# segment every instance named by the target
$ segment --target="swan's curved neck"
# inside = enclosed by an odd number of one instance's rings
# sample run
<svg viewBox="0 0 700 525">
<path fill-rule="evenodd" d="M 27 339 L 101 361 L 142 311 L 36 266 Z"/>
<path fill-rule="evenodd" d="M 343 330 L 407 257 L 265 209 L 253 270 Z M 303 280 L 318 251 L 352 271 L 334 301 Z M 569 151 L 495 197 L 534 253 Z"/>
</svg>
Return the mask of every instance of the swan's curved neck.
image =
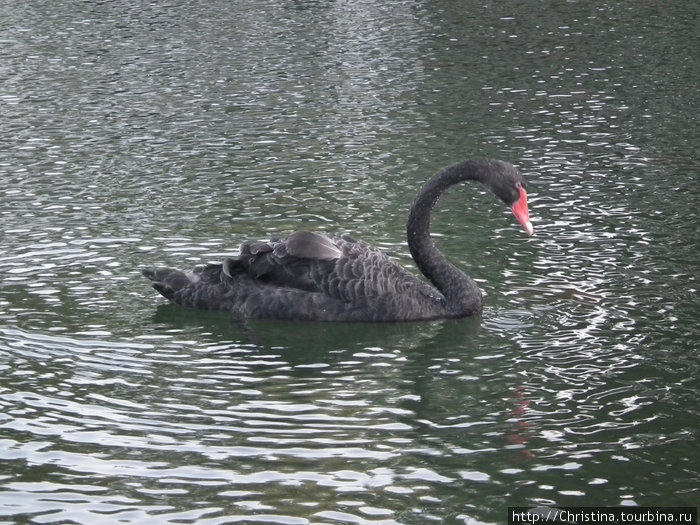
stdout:
<svg viewBox="0 0 700 525">
<path fill-rule="evenodd" d="M 469 161 L 446 168 L 429 180 L 419 193 L 411 208 L 407 225 L 407 236 L 409 249 L 419 269 L 437 288 L 443 295 L 446 301 L 445 307 L 449 316 L 456 317 L 480 313 L 483 305 L 482 294 L 474 280 L 447 260 L 430 238 L 430 222 L 432 210 L 443 193 L 450 187 L 463 181 L 472 180 L 482 181 L 482 172 L 473 162 Z"/>
</svg>

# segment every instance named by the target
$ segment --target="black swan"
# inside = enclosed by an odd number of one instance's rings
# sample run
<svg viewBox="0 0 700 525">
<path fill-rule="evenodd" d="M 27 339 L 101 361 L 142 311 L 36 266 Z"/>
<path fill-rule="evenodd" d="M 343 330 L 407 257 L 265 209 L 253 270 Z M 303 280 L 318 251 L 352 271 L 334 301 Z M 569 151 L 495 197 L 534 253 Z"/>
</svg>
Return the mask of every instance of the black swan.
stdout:
<svg viewBox="0 0 700 525">
<path fill-rule="evenodd" d="M 464 317 L 480 313 L 483 305 L 482 295 L 474 280 L 449 262 L 431 240 L 429 231 L 431 212 L 440 197 L 449 187 L 464 181 L 473 180 L 482 183 L 506 204 L 530 236 L 533 232 L 527 204 L 526 186 L 523 176 L 514 166 L 501 161 L 477 158 L 444 169 L 429 180 L 421 190 L 411 208 L 407 224 L 408 247 L 419 269 L 435 287 L 418 278 L 374 247 L 345 235 L 329 235 L 299 231 L 282 240 L 244 242 L 237 257 L 225 259 L 222 264 L 212 264 L 198 269 L 182 271 L 168 268 L 150 269 L 142 271 L 159 293 L 176 304 L 201 309 L 230 311 L 244 318 L 300 320 L 377 322 L 421 320 Z"/>
</svg>

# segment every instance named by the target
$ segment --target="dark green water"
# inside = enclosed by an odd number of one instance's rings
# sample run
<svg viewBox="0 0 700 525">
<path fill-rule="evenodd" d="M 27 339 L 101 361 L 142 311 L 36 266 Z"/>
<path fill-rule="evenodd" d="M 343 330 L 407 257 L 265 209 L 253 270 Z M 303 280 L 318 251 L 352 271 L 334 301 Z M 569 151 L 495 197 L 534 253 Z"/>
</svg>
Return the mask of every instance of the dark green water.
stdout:
<svg viewBox="0 0 700 525">
<path fill-rule="evenodd" d="M 504 523 L 507 505 L 697 505 L 700 500 L 698 349 L 698 109 L 697 2 L 343 2 L 339 1 L 69 2 L 7 2 L 0 5 L 0 414 L 0 520 L 4 523 L 222 523 L 343 524 Z M 478 188 L 462 187 L 445 197 L 432 223 L 441 249 L 476 277 L 488 299 L 482 319 L 388 325 L 239 323 L 222 314 L 191 312 L 166 305 L 138 274 L 144 265 L 192 266 L 233 254 L 243 240 L 284 234 L 296 228 L 349 232 L 381 247 L 410 266 L 403 230 L 409 204 L 425 178 L 449 163 L 479 154 L 518 163 L 528 178 L 535 236 L 527 239 L 506 210 Z"/>
</svg>

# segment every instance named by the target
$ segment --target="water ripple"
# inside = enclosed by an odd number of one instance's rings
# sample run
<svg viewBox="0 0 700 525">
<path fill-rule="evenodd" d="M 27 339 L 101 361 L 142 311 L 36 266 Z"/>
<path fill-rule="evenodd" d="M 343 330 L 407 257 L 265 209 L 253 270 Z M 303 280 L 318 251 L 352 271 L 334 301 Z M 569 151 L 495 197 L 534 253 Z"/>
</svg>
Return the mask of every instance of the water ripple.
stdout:
<svg viewBox="0 0 700 525">
<path fill-rule="evenodd" d="M 125 3 L 0 3 L 2 46 L 0 235 L 0 514 L 4 520 L 38 523 L 502 523 L 507 505 L 694 504 L 697 500 L 697 212 L 695 94 L 693 18 L 686 5 L 618 2 L 596 7 L 570 2 L 560 9 L 532 10 L 530 4 L 496 3 L 473 7 L 466 18 L 440 4 L 306 2 L 191 2 L 176 9 Z M 403 231 L 408 208 L 424 178 L 441 167 L 475 154 L 518 162 L 526 177 L 536 236 L 525 239 L 508 211 L 471 185 L 446 194 L 433 218 L 435 241 L 451 260 L 474 275 L 487 298 L 483 318 L 429 323 L 357 326 L 234 321 L 224 314 L 186 311 L 166 305 L 138 274 L 143 265 L 195 266 L 236 253 L 242 240 L 282 235 L 299 228 L 348 232 L 374 243 L 413 269 Z"/>
</svg>

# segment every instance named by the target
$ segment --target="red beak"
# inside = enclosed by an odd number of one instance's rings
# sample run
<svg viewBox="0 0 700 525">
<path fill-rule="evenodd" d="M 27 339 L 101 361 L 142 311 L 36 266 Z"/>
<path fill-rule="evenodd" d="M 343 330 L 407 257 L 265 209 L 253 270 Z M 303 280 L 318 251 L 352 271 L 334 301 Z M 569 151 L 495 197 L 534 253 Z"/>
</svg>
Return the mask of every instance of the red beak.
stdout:
<svg viewBox="0 0 700 525">
<path fill-rule="evenodd" d="M 518 185 L 520 196 L 516 202 L 510 208 L 518 221 L 523 227 L 529 235 L 533 235 L 534 230 L 529 218 L 529 212 L 527 202 L 527 194 L 525 190 L 522 186 Z"/>
</svg>

